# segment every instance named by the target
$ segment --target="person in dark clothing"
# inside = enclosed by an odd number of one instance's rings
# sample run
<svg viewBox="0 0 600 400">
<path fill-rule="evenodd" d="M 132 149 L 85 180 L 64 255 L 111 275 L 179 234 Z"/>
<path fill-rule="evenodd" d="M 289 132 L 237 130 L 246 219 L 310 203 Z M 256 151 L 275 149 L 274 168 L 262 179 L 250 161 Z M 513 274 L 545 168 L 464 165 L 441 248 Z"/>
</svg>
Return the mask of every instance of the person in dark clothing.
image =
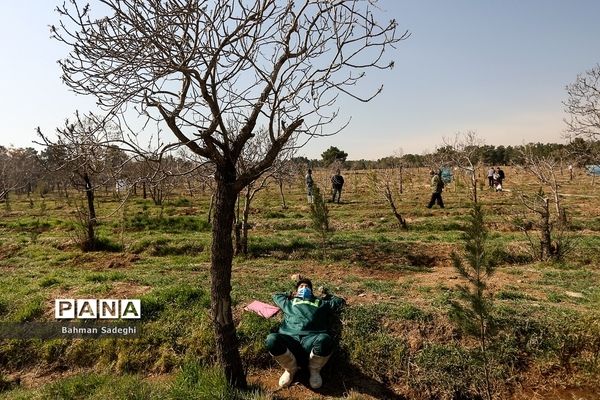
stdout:
<svg viewBox="0 0 600 400">
<path fill-rule="evenodd" d="M 312 175 L 312 170 L 310 169 L 309 168 L 305 177 L 305 181 L 307 192 L 307 200 L 310 205 L 314 202 L 313 194 L 313 190 L 314 182 Z"/>
<path fill-rule="evenodd" d="M 287 387 L 292 383 L 294 375 L 299 368 L 299 364 L 305 364 L 307 360 L 310 374 L 309 383 L 312 389 L 316 389 L 322 387 L 322 379 L 320 371 L 330 358 L 335 346 L 334 341 L 328 332 L 330 315 L 340 311 L 346 301 L 342 298 L 329 294 L 319 298 L 314 296 L 312 283 L 310 279 L 298 276 L 299 280 L 296 283 L 296 291 L 291 295 L 284 293 L 277 293 L 273 295 L 273 301 L 283 312 L 284 319 L 277 333 L 270 333 L 266 339 L 266 349 L 285 370 L 279 380 L 279 387 Z"/>
<path fill-rule="evenodd" d="M 337 202 L 340 203 L 341 193 L 344 183 L 344 179 L 340 173 L 340 172 L 339 168 L 336 172 L 336 175 L 333 175 L 331 179 L 333 196 L 332 201 L 332 202 L 336 202 L 336 196 L 337 194 Z"/>
<path fill-rule="evenodd" d="M 503 181 L 505 178 L 505 174 L 503 170 L 499 167 L 498 168 L 497 166 L 496 171 L 498 175 L 498 181 L 501 186 L 503 185 Z"/>
<path fill-rule="evenodd" d="M 436 173 L 436 171 L 432 170 L 430 171 L 431 179 L 431 183 L 432 195 L 429 203 L 426 208 L 431 208 L 437 202 L 440 208 L 444 208 L 443 200 L 441 194 L 443 190 L 444 184 L 440 173 Z"/>
</svg>

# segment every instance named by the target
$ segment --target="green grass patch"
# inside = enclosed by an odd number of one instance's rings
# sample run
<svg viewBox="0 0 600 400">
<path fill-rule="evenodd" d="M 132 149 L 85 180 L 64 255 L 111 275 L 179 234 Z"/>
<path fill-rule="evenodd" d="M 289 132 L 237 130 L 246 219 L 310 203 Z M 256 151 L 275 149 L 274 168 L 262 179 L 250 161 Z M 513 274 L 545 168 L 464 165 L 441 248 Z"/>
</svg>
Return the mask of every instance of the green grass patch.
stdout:
<svg viewBox="0 0 600 400">
<path fill-rule="evenodd" d="M 155 217 L 144 213 L 140 213 L 126 220 L 125 225 L 126 229 L 134 231 L 138 231 L 149 230 L 173 233 L 182 232 L 205 232 L 210 231 L 211 226 L 207 221 L 205 217 L 189 216 L 179 216 Z"/>
<path fill-rule="evenodd" d="M 22 306 L 18 308 L 12 319 L 17 322 L 31 322 L 37 319 L 43 315 L 44 309 L 44 299 L 39 296 L 34 296 L 36 297 L 28 298 Z"/>
</svg>

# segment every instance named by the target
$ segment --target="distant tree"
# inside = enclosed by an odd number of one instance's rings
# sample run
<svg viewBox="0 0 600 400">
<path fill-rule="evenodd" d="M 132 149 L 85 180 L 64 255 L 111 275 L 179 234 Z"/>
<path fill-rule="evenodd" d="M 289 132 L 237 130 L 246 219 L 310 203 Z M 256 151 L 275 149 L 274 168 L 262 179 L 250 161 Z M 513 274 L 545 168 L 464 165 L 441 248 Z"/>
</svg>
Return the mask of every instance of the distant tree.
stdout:
<svg viewBox="0 0 600 400">
<path fill-rule="evenodd" d="M 81 211 L 81 222 L 84 234 L 80 241 L 81 248 L 87 251 L 96 249 L 97 242 L 96 229 L 98 222 L 95 204 L 95 195 L 97 188 L 102 186 L 107 179 L 114 181 L 112 177 L 123 165 L 117 166 L 113 165 L 114 159 L 109 156 L 108 146 L 111 134 L 115 134 L 111 126 L 107 125 L 105 120 L 92 114 L 81 116 L 77 111 L 72 121 L 66 119 L 64 128 L 57 128 L 55 141 L 37 128 L 38 134 L 42 140 L 41 144 L 49 148 L 55 147 L 61 149 L 57 152 L 65 157 L 53 165 L 48 165 L 48 168 L 55 168 L 59 171 L 63 170 L 69 174 L 73 186 L 79 191 L 85 194 L 86 206 Z"/>
<path fill-rule="evenodd" d="M 566 147 L 568 153 L 575 161 L 576 165 L 582 166 L 600 163 L 600 141 L 585 140 L 581 137 L 576 137 L 570 141 Z"/>
<path fill-rule="evenodd" d="M 29 196 L 41 174 L 40 165 L 39 166 L 37 151 L 32 148 L 23 148 L 7 147 L 0 146 L 0 201 L 4 201 L 8 208 L 10 199 L 8 197 L 10 192 L 24 192 Z"/>
<path fill-rule="evenodd" d="M 322 160 L 325 166 L 328 166 L 337 161 L 345 162 L 348 155 L 347 153 L 341 150 L 334 146 L 332 146 L 321 154 Z"/>
<path fill-rule="evenodd" d="M 468 131 L 463 133 L 457 133 L 453 139 L 444 139 L 445 149 L 444 153 L 451 164 L 459 168 L 469 177 L 471 197 L 473 203 L 477 203 L 478 199 L 477 192 L 477 168 L 480 158 L 480 147 L 483 143 L 475 131 Z"/>
<path fill-rule="evenodd" d="M 543 260 L 548 258 L 561 259 L 569 252 L 573 250 L 574 243 L 569 233 L 569 225 L 566 210 L 562 204 L 560 191 L 561 183 L 557 175 L 558 169 L 558 163 L 553 156 L 539 156 L 534 153 L 534 146 L 524 146 L 522 152 L 523 168 L 535 177 L 540 185 L 539 191 L 534 194 L 529 194 L 519 189 L 519 196 L 522 204 L 529 213 L 538 216 L 533 221 L 526 217 L 518 217 L 516 221 L 517 227 L 524 232 L 529 241 L 532 254 L 536 259 Z M 544 186 L 550 190 L 551 196 L 545 195 Z M 539 235 L 539 242 L 533 239 L 536 231 Z M 555 213 L 550 210 L 553 202 Z"/>
<path fill-rule="evenodd" d="M 422 167 L 426 164 L 426 160 L 424 155 L 408 154 L 404 154 L 402 158 L 407 166 L 410 167 Z"/>
<path fill-rule="evenodd" d="M 40 152 L 39 161 L 46 172 L 44 174 L 44 179 L 49 186 L 49 191 L 57 190 L 59 196 L 68 197 L 68 189 L 70 185 L 70 174 L 62 168 L 61 168 L 67 156 L 67 152 L 64 147 L 55 145 L 48 145 Z"/>
<path fill-rule="evenodd" d="M 565 110 L 569 115 L 569 118 L 564 120 L 567 126 L 567 137 L 571 139 L 578 138 L 582 138 L 586 140 L 596 140 L 600 139 L 600 64 L 597 65 L 586 71 L 578 75 L 574 83 L 565 86 L 569 98 L 564 102 Z"/>
<path fill-rule="evenodd" d="M 0 201 L 4 201 L 8 208 L 9 206 L 9 193 L 16 190 L 24 185 L 24 182 L 19 178 L 18 173 L 15 167 L 13 154 L 16 150 L 13 148 L 6 148 L 0 145 Z"/>
<path fill-rule="evenodd" d="M 401 180 L 398 179 L 401 174 L 401 168 L 399 165 L 398 167 L 381 170 L 379 171 L 373 170 L 369 172 L 368 177 L 372 191 L 378 196 L 382 196 L 387 202 L 390 207 L 392 212 L 398 223 L 400 228 L 404 229 L 408 229 L 407 223 L 404 217 L 398 212 L 397 203 L 398 198 L 402 192 L 400 189 L 401 187 Z"/>
<path fill-rule="evenodd" d="M 285 197 L 284 190 L 284 185 L 292 183 L 294 179 L 294 175 L 296 171 L 295 166 L 293 162 L 289 160 L 280 160 L 274 165 L 275 167 L 273 174 L 273 178 L 276 182 L 278 186 L 280 194 L 281 202 L 281 206 L 283 210 L 288 208 Z"/>
<path fill-rule="evenodd" d="M 263 173 L 260 177 L 250 182 L 238 196 L 238 203 L 236 217 L 236 221 L 234 227 L 235 242 L 234 253 L 248 255 L 248 232 L 250 228 L 249 220 L 251 203 L 257 193 L 266 188 L 271 181 L 276 181 L 278 184 L 284 207 L 285 205 L 285 199 L 283 195 L 283 183 L 291 176 L 292 172 L 288 160 L 292 158 L 295 149 L 291 148 L 280 153 L 269 169 Z M 253 146 L 248 146 L 244 151 L 238 163 L 238 169 L 240 173 L 244 173 L 247 167 L 255 164 L 257 159 L 264 155 L 257 141 Z M 242 196 L 244 200 L 244 205 L 242 213 L 240 215 L 240 199 Z M 267 131 L 258 131 L 256 135 L 267 135 Z"/>
</svg>

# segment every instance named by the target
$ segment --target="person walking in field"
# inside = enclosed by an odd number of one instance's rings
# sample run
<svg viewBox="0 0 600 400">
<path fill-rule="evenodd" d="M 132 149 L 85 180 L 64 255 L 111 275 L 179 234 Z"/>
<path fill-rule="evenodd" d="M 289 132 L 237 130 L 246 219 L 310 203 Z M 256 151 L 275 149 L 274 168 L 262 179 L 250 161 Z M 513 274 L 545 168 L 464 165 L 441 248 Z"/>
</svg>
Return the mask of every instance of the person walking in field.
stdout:
<svg viewBox="0 0 600 400">
<path fill-rule="evenodd" d="M 340 203 L 341 193 L 344 183 L 344 179 L 340 173 L 340 172 L 339 168 L 336 172 L 336 174 L 331 177 L 332 189 L 333 195 L 332 202 L 336 202 L 336 194 L 337 196 L 337 200 L 338 204 Z"/>
<path fill-rule="evenodd" d="M 437 202 L 440 208 L 444 208 L 443 200 L 441 194 L 443 190 L 444 184 L 439 172 L 438 173 L 432 169 L 430 172 L 431 178 L 431 185 L 432 193 L 430 201 L 426 208 L 431 208 Z"/>
<path fill-rule="evenodd" d="M 328 331 L 331 314 L 339 312 L 345 303 L 345 299 L 329 294 L 319 298 L 314 296 L 312 283 L 310 279 L 297 275 L 296 290 L 292 294 L 280 293 L 274 294 L 272 298 L 276 305 L 280 307 L 283 312 L 283 321 L 277 333 L 270 333 L 266 339 L 266 349 L 285 370 L 279 380 L 279 387 L 287 387 L 292 383 L 295 373 L 303 366 L 307 366 L 310 374 L 309 380 L 310 388 L 319 389 L 323 384 L 320 372 L 329 359 L 333 352 L 335 344 Z"/>
<path fill-rule="evenodd" d="M 312 204 L 314 200 L 313 195 L 313 189 L 314 181 L 312 177 L 312 170 L 310 169 L 309 168 L 305 177 L 305 181 L 307 192 L 307 200 L 309 204 Z"/>
</svg>

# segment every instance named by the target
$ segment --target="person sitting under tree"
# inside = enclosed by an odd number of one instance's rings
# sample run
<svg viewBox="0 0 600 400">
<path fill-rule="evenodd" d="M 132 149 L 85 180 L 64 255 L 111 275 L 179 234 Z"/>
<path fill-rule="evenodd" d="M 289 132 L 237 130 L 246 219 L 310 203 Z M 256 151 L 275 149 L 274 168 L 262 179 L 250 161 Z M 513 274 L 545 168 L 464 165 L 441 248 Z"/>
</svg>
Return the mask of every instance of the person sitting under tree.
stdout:
<svg viewBox="0 0 600 400">
<path fill-rule="evenodd" d="M 320 372 L 329 359 L 336 345 L 329 332 L 331 315 L 339 312 L 345 303 L 345 299 L 329 294 L 324 289 L 322 298 L 314 297 L 312 280 L 295 274 L 296 286 L 296 291 L 289 295 L 285 293 L 277 293 L 273 295 L 273 302 L 283 310 L 283 320 L 277 333 L 270 333 L 266 339 L 266 349 L 285 370 L 279 380 L 279 387 L 288 387 L 292 382 L 295 374 L 302 365 L 307 365 L 310 374 L 309 383 L 311 388 L 316 389 L 322 387 L 322 379 Z"/>
</svg>

